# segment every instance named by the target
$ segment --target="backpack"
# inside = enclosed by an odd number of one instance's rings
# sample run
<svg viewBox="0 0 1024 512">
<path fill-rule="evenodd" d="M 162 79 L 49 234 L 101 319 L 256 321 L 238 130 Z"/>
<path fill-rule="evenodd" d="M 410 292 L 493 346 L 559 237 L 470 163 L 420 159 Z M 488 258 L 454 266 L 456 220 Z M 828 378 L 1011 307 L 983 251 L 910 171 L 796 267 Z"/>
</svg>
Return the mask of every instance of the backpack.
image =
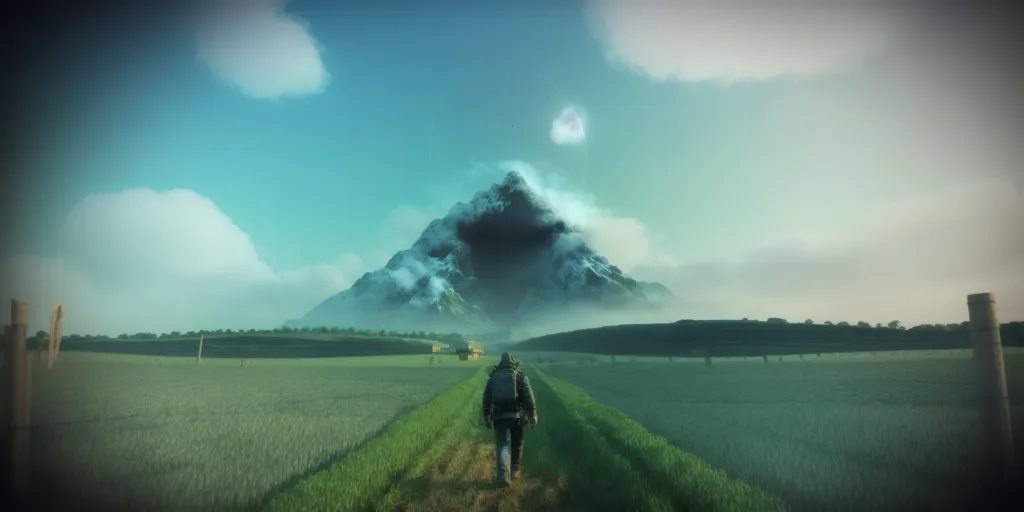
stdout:
<svg viewBox="0 0 1024 512">
<path fill-rule="evenodd" d="M 491 400 L 494 408 L 501 412 L 513 412 L 517 410 L 519 398 L 518 392 L 519 374 L 518 369 L 512 366 L 499 366 L 492 373 L 490 378 L 491 382 Z"/>
</svg>

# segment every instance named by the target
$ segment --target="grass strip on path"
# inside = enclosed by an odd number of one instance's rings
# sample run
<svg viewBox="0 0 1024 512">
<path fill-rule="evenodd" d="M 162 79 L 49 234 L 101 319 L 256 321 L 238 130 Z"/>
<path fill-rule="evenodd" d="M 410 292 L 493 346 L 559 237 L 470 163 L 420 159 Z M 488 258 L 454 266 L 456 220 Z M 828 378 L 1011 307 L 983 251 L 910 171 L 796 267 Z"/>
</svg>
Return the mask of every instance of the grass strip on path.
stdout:
<svg viewBox="0 0 1024 512">
<path fill-rule="evenodd" d="M 483 376 L 482 369 L 473 377 L 459 383 L 430 401 L 399 418 L 376 437 L 338 463 L 301 481 L 294 487 L 274 497 L 267 505 L 266 511 L 340 511 L 372 509 L 397 481 L 401 481 L 410 470 L 415 470 L 417 462 L 430 459 L 438 449 L 436 441 L 444 436 L 447 430 L 458 424 L 456 417 L 465 410 L 466 404 L 478 402 Z"/>
<path fill-rule="evenodd" d="M 315 474 L 271 500 L 269 510 L 300 511 L 336 510 L 413 511 L 451 510 L 523 512 L 527 511 L 624 510 L 663 511 L 681 510 L 776 511 L 787 509 L 781 500 L 743 482 L 735 480 L 653 434 L 621 412 L 595 401 L 580 388 L 538 372 L 533 382 L 542 422 L 525 433 L 524 474 L 509 490 L 494 487 L 494 434 L 480 427 L 479 400 L 486 378 L 482 371 L 396 421 L 378 437 L 327 470 Z"/>
<path fill-rule="evenodd" d="M 725 472 L 711 467 L 697 457 L 674 446 L 662 437 L 650 433 L 643 426 L 620 411 L 596 401 L 581 389 L 566 382 L 537 372 L 540 379 L 535 380 L 541 409 L 546 415 L 548 440 L 556 442 L 539 455 L 545 462 L 544 469 L 553 470 L 570 480 L 570 491 L 593 497 L 599 496 L 615 509 L 732 511 L 779 511 L 787 508 L 781 500 L 742 481 L 730 479 Z"/>
<path fill-rule="evenodd" d="M 558 512 L 566 510 L 563 497 L 564 487 L 557 482 L 538 478 L 536 473 L 527 471 L 511 488 L 500 488 L 495 485 L 495 448 L 493 431 L 486 430 L 481 426 L 478 400 L 469 402 L 444 440 L 440 440 L 431 451 L 437 457 L 426 457 L 411 470 L 404 477 L 375 507 L 376 511 L 431 512 L 439 511 Z"/>
</svg>

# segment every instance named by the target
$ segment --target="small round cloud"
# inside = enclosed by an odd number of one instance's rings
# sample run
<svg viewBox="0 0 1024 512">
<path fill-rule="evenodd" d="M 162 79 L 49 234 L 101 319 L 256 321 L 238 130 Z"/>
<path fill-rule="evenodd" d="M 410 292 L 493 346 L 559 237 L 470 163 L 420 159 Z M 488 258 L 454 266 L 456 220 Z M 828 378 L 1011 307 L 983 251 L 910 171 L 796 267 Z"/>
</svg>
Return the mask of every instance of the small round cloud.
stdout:
<svg viewBox="0 0 1024 512">
<path fill-rule="evenodd" d="M 586 134 L 583 119 L 581 115 L 574 107 L 570 106 L 565 108 L 553 122 L 550 134 L 552 141 L 560 145 L 577 145 L 586 141 Z"/>
</svg>

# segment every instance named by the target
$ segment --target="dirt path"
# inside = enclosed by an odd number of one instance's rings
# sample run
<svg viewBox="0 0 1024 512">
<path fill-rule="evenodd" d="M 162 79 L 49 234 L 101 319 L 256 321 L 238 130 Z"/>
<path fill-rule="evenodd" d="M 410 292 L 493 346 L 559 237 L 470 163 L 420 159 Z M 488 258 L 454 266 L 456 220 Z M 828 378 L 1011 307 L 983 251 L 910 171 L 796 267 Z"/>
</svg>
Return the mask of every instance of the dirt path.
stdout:
<svg viewBox="0 0 1024 512">
<path fill-rule="evenodd" d="M 514 512 L 521 511 L 550 511 L 563 510 L 565 486 L 558 482 L 545 481 L 530 473 L 528 466 L 520 480 L 514 480 L 511 488 L 499 488 L 494 483 L 494 452 L 493 443 L 488 443 L 479 436 L 473 443 L 460 446 L 429 465 L 420 477 L 402 482 L 395 491 L 395 501 L 403 504 L 396 509 L 404 512 L 445 510 Z"/>
</svg>

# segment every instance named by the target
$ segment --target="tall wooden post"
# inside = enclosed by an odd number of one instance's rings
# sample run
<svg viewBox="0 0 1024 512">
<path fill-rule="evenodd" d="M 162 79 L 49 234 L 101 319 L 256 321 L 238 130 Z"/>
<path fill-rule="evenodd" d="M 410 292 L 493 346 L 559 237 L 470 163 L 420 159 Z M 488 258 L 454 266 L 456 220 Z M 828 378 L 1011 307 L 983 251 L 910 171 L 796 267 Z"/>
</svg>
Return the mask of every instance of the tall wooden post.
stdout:
<svg viewBox="0 0 1024 512">
<path fill-rule="evenodd" d="M 199 341 L 198 346 L 196 361 L 198 363 L 201 361 L 204 335 L 201 334 Z"/>
<path fill-rule="evenodd" d="M 8 466 L 10 496 L 20 497 L 26 488 L 28 473 L 28 428 L 30 419 L 29 382 L 27 344 L 28 304 L 17 300 L 11 300 L 11 323 L 6 329 L 4 357 L 3 416 L 4 439 L 9 457 L 5 462 Z"/>
<path fill-rule="evenodd" d="M 56 307 L 54 307 L 51 312 L 49 331 L 49 336 L 47 354 L 47 368 L 51 370 L 55 358 L 56 344 L 55 338 L 57 335 L 57 318 L 58 312 Z"/>
<path fill-rule="evenodd" d="M 62 340 L 62 328 L 64 316 L 64 309 L 63 304 L 58 304 L 56 308 L 56 313 L 54 341 L 54 350 L 53 361 L 56 361 L 59 356 Z"/>
<path fill-rule="evenodd" d="M 986 466 L 983 472 L 993 485 L 1001 490 L 1006 490 L 1014 478 L 1014 458 L 1010 411 L 1003 354 L 998 321 L 995 310 L 995 299 L 992 293 L 969 294 L 967 300 L 969 312 L 970 330 L 977 394 L 977 402 Z"/>
</svg>

